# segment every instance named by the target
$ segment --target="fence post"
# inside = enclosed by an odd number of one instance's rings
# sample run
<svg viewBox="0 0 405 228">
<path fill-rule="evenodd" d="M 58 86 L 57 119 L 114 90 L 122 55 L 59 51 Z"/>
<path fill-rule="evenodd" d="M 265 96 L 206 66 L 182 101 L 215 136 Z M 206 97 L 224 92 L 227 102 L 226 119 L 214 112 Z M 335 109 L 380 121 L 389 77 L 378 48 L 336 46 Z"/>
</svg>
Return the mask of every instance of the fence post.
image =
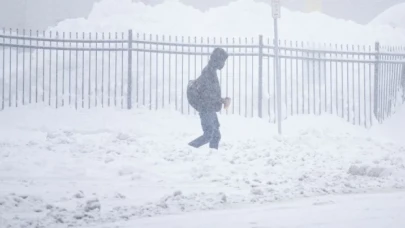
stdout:
<svg viewBox="0 0 405 228">
<path fill-rule="evenodd" d="M 128 92 L 127 103 L 128 109 L 131 109 L 132 107 L 132 47 L 133 35 L 132 30 L 129 30 L 128 35 L 128 83 Z"/>
<path fill-rule="evenodd" d="M 401 91 L 402 93 L 402 103 L 404 103 L 405 101 L 405 63 L 403 63 L 401 69 L 402 67 L 400 80 L 402 91 Z"/>
<path fill-rule="evenodd" d="M 258 84 L 259 82 L 258 88 L 259 86 L 258 97 L 258 114 L 261 119 L 262 117 L 262 112 L 263 86 L 263 36 L 261 35 L 259 35 L 259 77 Z"/>
<path fill-rule="evenodd" d="M 281 96 L 281 69 L 279 55 L 279 48 L 278 27 L 278 19 L 274 17 L 274 51 L 275 55 L 274 59 L 275 61 L 274 65 L 275 69 L 276 76 L 275 74 L 276 80 L 276 90 L 277 96 L 276 94 L 277 100 L 277 116 L 278 128 L 278 132 L 281 136 L 282 132 L 282 126 L 281 121 L 282 121 Z"/>
<path fill-rule="evenodd" d="M 375 68 L 374 77 L 374 114 L 377 120 L 380 122 L 380 114 L 379 97 L 379 68 L 380 62 L 379 64 L 380 57 L 380 53 L 379 55 L 380 49 L 380 44 L 381 43 L 377 42 L 375 44 L 375 65 L 374 70 Z"/>
</svg>

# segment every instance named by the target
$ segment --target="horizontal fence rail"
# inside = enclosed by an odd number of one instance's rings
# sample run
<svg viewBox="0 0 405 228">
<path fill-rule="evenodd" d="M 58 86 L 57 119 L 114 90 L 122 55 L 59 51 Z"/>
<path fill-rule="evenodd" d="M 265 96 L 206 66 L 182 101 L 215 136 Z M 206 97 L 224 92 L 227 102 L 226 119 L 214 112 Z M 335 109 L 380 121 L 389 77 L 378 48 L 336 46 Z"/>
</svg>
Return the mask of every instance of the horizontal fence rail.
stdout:
<svg viewBox="0 0 405 228">
<path fill-rule="evenodd" d="M 233 102 L 231 108 L 220 113 L 235 114 L 247 117 L 261 117 L 273 122 L 277 121 L 277 101 L 281 98 L 283 119 L 291 116 L 307 114 L 320 115 L 326 113 L 336 115 L 353 124 L 371 127 L 374 120 L 381 122 L 395 113 L 396 108 L 404 102 L 405 74 L 405 47 L 382 46 L 378 43 L 373 46 L 365 45 L 317 44 L 294 41 L 280 40 L 277 50 L 272 39 L 261 36 L 254 38 L 213 38 L 164 36 L 136 34 L 131 31 L 118 33 L 84 33 L 46 32 L 2 29 L 0 35 L 0 110 L 35 103 L 45 103 L 53 107 L 72 106 L 76 108 L 117 107 L 129 109 L 139 107 L 158 109 L 171 106 L 183 113 L 190 114 L 196 113 L 188 104 L 185 94 L 188 81 L 197 78 L 208 62 L 211 53 L 215 47 L 223 47 L 230 55 L 224 68 L 218 74 L 223 96 L 231 97 Z M 278 52 L 281 75 L 281 97 L 277 97 L 275 64 L 276 50 Z"/>
</svg>

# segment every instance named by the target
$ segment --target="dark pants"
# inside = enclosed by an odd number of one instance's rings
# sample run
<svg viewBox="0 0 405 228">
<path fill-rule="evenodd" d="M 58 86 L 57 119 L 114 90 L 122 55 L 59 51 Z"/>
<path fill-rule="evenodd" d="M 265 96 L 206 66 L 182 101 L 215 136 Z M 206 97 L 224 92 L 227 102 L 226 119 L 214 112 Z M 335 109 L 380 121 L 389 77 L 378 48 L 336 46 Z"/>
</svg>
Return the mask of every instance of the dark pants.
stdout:
<svg viewBox="0 0 405 228">
<path fill-rule="evenodd" d="M 220 126 L 216 112 L 203 112 L 199 113 L 201 121 L 201 124 L 204 134 L 201 136 L 189 143 L 189 145 L 198 148 L 208 143 L 210 148 L 218 149 L 220 138 L 221 140 L 221 135 L 219 130 L 219 126 Z"/>
</svg>

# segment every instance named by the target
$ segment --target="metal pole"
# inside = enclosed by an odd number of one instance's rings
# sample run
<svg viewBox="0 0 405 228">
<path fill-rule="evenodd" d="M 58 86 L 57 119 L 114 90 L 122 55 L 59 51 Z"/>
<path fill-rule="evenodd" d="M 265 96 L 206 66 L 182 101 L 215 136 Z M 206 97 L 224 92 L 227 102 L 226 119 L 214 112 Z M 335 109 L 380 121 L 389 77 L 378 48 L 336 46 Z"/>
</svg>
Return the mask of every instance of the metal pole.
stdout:
<svg viewBox="0 0 405 228">
<path fill-rule="evenodd" d="M 278 128 L 278 133 L 282 135 L 282 127 L 281 123 L 282 119 L 281 100 L 281 79 L 280 77 L 281 73 L 279 57 L 279 52 L 278 39 L 279 41 L 278 34 L 278 23 L 277 18 L 274 18 L 274 44 L 275 50 L 274 48 L 275 56 L 275 64 L 277 88 L 277 100 Z"/>
<path fill-rule="evenodd" d="M 263 83 L 263 71 L 262 67 L 263 63 L 263 37 L 261 34 L 259 37 L 259 77 L 258 84 L 259 82 L 258 101 L 258 114 L 261 119 L 262 117 L 262 97 L 263 91 L 262 93 Z"/>
<path fill-rule="evenodd" d="M 379 101 L 380 96 L 379 91 L 379 70 L 380 66 L 379 61 L 380 57 L 379 54 L 380 46 L 379 42 L 376 42 L 375 45 L 375 58 L 374 75 L 374 113 L 375 117 L 379 122 L 380 120 L 380 116 L 381 112 L 380 107 L 381 107 Z"/>
<path fill-rule="evenodd" d="M 128 109 L 131 109 L 132 107 L 132 45 L 133 35 L 132 30 L 129 30 L 128 37 L 128 83 L 128 91 L 127 103 Z"/>
</svg>

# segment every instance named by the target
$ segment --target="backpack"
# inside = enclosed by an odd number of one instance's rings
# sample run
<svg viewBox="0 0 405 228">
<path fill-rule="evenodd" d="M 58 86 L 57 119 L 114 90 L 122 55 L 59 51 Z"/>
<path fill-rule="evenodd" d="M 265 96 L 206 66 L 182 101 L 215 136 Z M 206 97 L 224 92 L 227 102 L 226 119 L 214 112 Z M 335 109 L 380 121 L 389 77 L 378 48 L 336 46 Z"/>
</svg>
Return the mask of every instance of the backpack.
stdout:
<svg viewBox="0 0 405 228">
<path fill-rule="evenodd" d="M 201 104 L 199 88 L 198 81 L 196 80 L 191 80 L 188 82 L 187 91 L 187 96 L 188 102 L 195 110 L 200 111 L 201 109 Z"/>
</svg>

